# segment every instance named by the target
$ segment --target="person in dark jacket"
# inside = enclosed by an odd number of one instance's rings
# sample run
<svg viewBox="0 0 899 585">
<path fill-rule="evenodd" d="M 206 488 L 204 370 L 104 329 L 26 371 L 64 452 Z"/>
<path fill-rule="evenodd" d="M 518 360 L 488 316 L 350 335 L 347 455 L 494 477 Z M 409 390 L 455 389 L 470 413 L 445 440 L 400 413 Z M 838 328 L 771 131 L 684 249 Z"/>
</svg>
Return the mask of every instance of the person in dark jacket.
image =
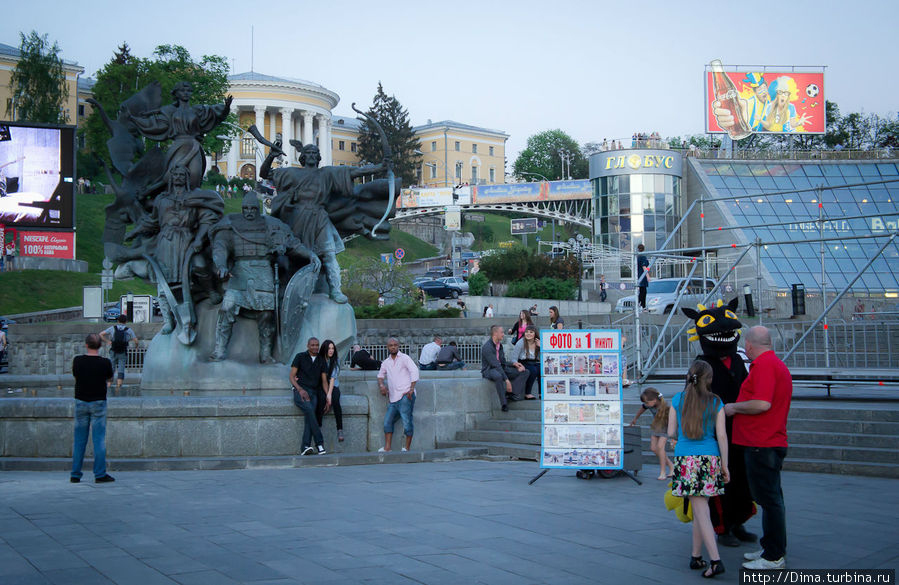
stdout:
<svg viewBox="0 0 899 585">
<path fill-rule="evenodd" d="M 507 400 L 515 401 L 524 399 L 525 385 L 529 374 L 523 365 L 518 369 L 506 361 L 502 344 L 504 333 L 502 325 L 493 325 L 490 330 L 491 337 L 485 342 L 481 349 L 481 369 L 482 377 L 493 382 L 503 411 L 508 411 Z"/>
</svg>

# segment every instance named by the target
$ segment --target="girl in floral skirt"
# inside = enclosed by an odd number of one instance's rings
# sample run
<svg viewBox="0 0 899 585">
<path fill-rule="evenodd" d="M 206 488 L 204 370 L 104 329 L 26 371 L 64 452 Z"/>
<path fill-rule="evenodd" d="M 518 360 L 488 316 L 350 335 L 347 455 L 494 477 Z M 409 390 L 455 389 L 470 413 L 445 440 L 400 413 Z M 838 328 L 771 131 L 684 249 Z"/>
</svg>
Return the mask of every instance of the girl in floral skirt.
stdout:
<svg viewBox="0 0 899 585">
<path fill-rule="evenodd" d="M 674 444 L 674 475 L 672 483 L 672 494 L 678 497 L 688 497 L 693 512 L 691 569 L 705 569 L 701 576 L 709 578 L 725 572 L 717 547 L 716 539 L 709 512 L 708 498 L 724 493 L 724 484 L 729 481 L 727 442 L 723 404 L 720 399 L 709 391 L 713 373 L 711 367 L 705 361 L 696 361 L 690 366 L 684 391 L 674 396 L 671 402 L 668 425 L 668 435 Z M 710 564 L 702 558 L 703 543 L 710 557 Z"/>
</svg>

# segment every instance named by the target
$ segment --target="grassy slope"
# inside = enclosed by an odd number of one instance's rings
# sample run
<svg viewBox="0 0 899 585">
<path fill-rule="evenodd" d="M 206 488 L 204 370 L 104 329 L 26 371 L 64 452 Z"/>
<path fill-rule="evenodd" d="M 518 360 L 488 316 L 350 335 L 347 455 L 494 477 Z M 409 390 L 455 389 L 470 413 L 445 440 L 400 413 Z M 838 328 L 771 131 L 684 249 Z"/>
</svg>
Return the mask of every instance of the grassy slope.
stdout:
<svg viewBox="0 0 899 585">
<path fill-rule="evenodd" d="M 511 241 L 521 244 L 521 235 L 512 236 L 510 232 L 511 217 L 504 215 L 474 212 L 484 216 L 484 222 L 475 222 L 463 219 L 463 232 L 471 231 L 474 227 L 482 224 L 488 226 L 493 234 L 493 242 L 485 242 L 476 239 L 473 249 L 478 250 L 497 248 L 500 242 Z M 577 226 L 563 226 L 557 222 L 556 229 L 556 241 L 564 241 L 571 237 L 579 231 L 586 236 L 590 236 L 589 229 Z M 545 220 L 547 225 L 535 234 L 540 237 L 541 241 L 551 241 L 553 233 L 551 220 Z M 534 234 L 529 234 L 527 240 L 529 248 L 536 248 L 537 244 Z M 519 213 L 516 217 L 532 217 Z"/>
</svg>

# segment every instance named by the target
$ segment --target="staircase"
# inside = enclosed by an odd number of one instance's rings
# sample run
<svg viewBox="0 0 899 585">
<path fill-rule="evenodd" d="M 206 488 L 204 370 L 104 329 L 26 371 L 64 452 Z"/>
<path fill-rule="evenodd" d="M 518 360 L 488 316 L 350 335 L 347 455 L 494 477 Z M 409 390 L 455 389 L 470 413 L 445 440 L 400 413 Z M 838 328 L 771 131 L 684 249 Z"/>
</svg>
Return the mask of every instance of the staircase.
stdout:
<svg viewBox="0 0 899 585">
<path fill-rule="evenodd" d="M 784 470 L 823 473 L 899 478 L 899 405 L 891 403 L 863 404 L 849 402 L 793 401 L 788 423 L 789 452 L 784 464 Z M 491 418 L 478 422 L 474 429 L 458 432 L 455 441 L 441 443 L 438 447 L 486 447 L 490 456 L 509 457 L 515 459 L 538 460 L 540 446 L 541 418 L 540 401 L 511 402 L 509 412 L 496 411 Z M 650 421 L 648 413 L 641 419 L 643 463 L 651 468 L 657 465 L 657 457 L 650 451 L 648 425 Z M 638 402 L 624 402 L 624 422 L 630 422 L 639 406 Z"/>
</svg>

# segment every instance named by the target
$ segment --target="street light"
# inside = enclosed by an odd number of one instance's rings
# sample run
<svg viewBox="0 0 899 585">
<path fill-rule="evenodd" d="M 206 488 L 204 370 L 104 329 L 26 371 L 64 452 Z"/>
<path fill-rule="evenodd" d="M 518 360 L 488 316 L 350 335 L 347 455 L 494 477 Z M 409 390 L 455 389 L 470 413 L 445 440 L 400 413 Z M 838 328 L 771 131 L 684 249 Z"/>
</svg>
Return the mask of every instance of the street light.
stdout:
<svg viewBox="0 0 899 585">
<path fill-rule="evenodd" d="M 562 177 L 563 181 L 567 176 L 568 180 L 571 180 L 570 171 L 570 164 L 572 156 L 572 153 L 565 149 L 559 149 L 558 153 L 562 162 Z M 566 161 L 568 164 L 568 172 L 566 175 L 565 169 L 565 165 Z"/>
<path fill-rule="evenodd" d="M 571 249 L 577 254 L 578 264 L 578 300 L 583 301 L 582 287 L 583 275 L 583 270 L 582 253 L 587 250 L 590 245 L 589 241 L 585 241 L 583 234 L 577 234 L 576 238 L 569 238 L 568 243 Z"/>
<path fill-rule="evenodd" d="M 535 176 L 540 178 L 544 181 L 546 182 L 550 182 L 549 178 L 548 180 L 544 175 L 538 173 L 530 172 L 520 172 L 517 174 L 522 175 L 528 175 Z"/>
</svg>

